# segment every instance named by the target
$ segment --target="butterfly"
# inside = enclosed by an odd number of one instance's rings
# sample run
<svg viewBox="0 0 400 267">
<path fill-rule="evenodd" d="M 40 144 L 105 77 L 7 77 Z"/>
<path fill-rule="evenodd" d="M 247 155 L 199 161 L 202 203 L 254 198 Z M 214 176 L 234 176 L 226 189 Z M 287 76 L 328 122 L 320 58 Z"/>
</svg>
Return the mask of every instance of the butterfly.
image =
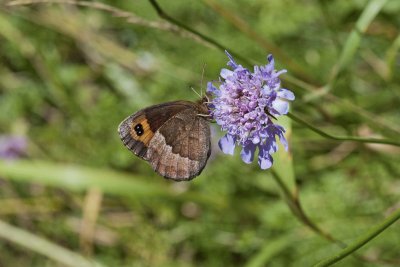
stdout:
<svg viewBox="0 0 400 267">
<path fill-rule="evenodd" d="M 209 120 L 209 111 L 204 99 L 197 103 L 189 101 L 174 101 L 151 106 L 138 111 L 122 121 L 118 128 L 119 135 L 123 143 L 132 153 L 150 163 L 154 171 L 166 178 L 178 181 L 185 181 L 190 180 L 199 175 L 204 168 L 211 153 L 211 144 Z"/>
</svg>

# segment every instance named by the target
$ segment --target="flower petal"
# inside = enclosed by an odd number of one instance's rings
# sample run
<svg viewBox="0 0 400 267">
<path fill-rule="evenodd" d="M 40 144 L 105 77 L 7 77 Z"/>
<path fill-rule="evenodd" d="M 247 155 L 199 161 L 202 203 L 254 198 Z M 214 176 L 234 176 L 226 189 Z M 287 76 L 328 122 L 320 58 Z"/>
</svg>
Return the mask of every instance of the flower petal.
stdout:
<svg viewBox="0 0 400 267">
<path fill-rule="evenodd" d="M 273 109 L 275 109 L 280 115 L 287 114 L 289 110 L 289 105 L 287 101 L 283 100 L 279 99 L 274 100 L 272 104 Z"/>
<path fill-rule="evenodd" d="M 289 90 L 281 88 L 281 89 L 278 90 L 277 95 L 280 97 L 291 101 L 295 99 L 294 93 Z"/>
<path fill-rule="evenodd" d="M 237 68 L 238 65 L 236 63 L 233 58 L 229 53 L 229 52 L 225 50 L 225 53 L 228 57 L 229 58 L 229 62 L 226 64 L 229 66 L 233 68 L 233 69 Z"/>
<path fill-rule="evenodd" d="M 243 146 L 243 148 L 241 152 L 241 157 L 244 162 L 248 164 L 252 163 L 254 159 L 254 155 L 256 147 L 252 142 L 248 142 L 247 144 Z"/>
<path fill-rule="evenodd" d="M 277 77 L 282 74 L 287 73 L 287 70 L 285 69 L 278 71 L 275 73 L 275 77 Z"/>
<path fill-rule="evenodd" d="M 269 54 L 267 57 L 268 62 L 272 65 L 274 65 L 274 58 L 272 54 Z"/>
<path fill-rule="evenodd" d="M 277 152 L 278 148 L 278 146 L 276 142 L 275 134 L 273 133 L 268 133 L 271 135 L 267 137 L 267 138 L 264 145 L 263 146 L 264 151 L 269 154 L 271 154 Z"/>
<path fill-rule="evenodd" d="M 223 153 L 232 155 L 234 154 L 235 144 L 235 137 L 229 134 L 227 134 L 219 140 L 219 146 Z"/>
<path fill-rule="evenodd" d="M 218 88 L 216 87 L 210 82 L 208 82 L 207 85 L 207 92 L 210 93 L 211 93 L 217 96 L 220 96 L 220 90 L 216 89 Z"/>
<path fill-rule="evenodd" d="M 286 152 L 287 150 L 288 152 L 288 143 L 286 139 L 282 133 L 280 136 L 279 134 L 280 141 L 284 147 Z"/>
<path fill-rule="evenodd" d="M 268 169 L 272 166 L 273 162 L 273 159 L 270 154 L 266 151 L 265 147 L 261 146 L 260 145 L 259 150 L 258 163 L 261 169 Z"/>
<path fill-rule="evenodd" d="M 230 70 L 223 68 L 225 69 L 221 69 L 220 75 L 223 79 L 227 79 L 229 76 L 233 75 L 234 72 Z"/>
<path fill-rule="evenodd" d="M 261 140 L 260 135 L 255 135 L 252 140 L 253 144 L 257 144 L 260 143 Z"/>
<path fill-rule="evenodd" d="M 288 151 L 288 144 L 286 139 L 284 135 L 285 131 L 283 127 L 279 125 L 273 124 L 272 124 L 267 127 L 267 130 L 270 136 L 268 138 L 266 144 L 270 144 L 269 154 L 270 153 L 274 153 L 278 150 L 278 146 L 276 140 L 276 136 L 277 134 L 279 138 L 286 151 Z"/>
</svg>

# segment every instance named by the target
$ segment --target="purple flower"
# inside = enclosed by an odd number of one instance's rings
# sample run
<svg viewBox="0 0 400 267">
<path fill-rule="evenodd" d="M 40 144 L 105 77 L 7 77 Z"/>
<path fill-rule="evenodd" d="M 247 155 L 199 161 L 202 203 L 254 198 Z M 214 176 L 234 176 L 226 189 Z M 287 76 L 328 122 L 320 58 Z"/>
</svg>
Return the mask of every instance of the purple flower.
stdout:
<svg viewBox="0 0 400 267">
<path fill-rule="evenodd" d="M 271 167 L 273 162 L 271 154 L 276 152 L 278 148 L 276 141 L 277 135 L 287 151 L 288 146 L 284 135 L 285 129 L 272 121 L 278 117 L 287 113 L 289 109 L 289 102 L 295 99 L 294 95 L 290 90 L 281 88 L 279 76 L 287 71 L 285 70 L 276 71 L 274 68 L 274 60 L 271 54 L 267 58 L 269 62 L 266 66 L 254 66 L 254 72 L 237 64 L 229 53 L 225 51 L 229 59 L 227 64 L 232 70 L 226 69 L 222 69 L 220 73 L 220 81 L 219 88 L 215 87 L 210 81 L 207 86 L 207 92 L 212 94 L 213 98 L 209 106 L 211 113 L 217 124 L 221 126 L 222 130 L 227 132 L 225 136 L 220 139 L 219 146 L 224 153 L 233 155 L 236 144 L 242 146 L 241 157 L 244 162 L 249 164 L 253 161 L 256 150 L 258 147 L 258 163 L 262 169 L 267 169 Z"/>
<path fill-rule="evenodd" d="M 6 136 L 2 135 L 1 137 L 0 135 L 0 158 L 7 159 L 14 159 L 24 154 L 25 151 L 27 146 L 27 142 L 25 138 L 24 137 L 14 136 Z"/>
</svg>

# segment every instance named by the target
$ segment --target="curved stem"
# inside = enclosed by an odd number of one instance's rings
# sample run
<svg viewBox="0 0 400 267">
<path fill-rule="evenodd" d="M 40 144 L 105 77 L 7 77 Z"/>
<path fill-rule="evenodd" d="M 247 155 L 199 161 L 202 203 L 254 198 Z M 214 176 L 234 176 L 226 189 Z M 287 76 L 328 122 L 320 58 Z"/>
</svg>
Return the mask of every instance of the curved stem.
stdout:
<svg viewBox="0 0 400 267">
<path fill-rule="evenodd" d="M 400 146 L 400 142 L 395 142 L 397 141 L 387 139 L 367 138 L 352 136 L 337 136 L 329 134 L 321 130 L 290 112 L 287 115 L 288 117 L 297 122 L 304 125 L 321 136 L 330 139 L 340 141 L 353 141 L 363 143 L 370 143 L 385 144 L 389 145 Z"/>
<path fill-rule="evenodd" d="M 341 260 L 355 251 L 363 246 L 374 238 L 385 230 L 391 225 L 399 219 L 400 219 L 400 208 L 382 222 L 371 229 L 365 234 L 360 237 L 353 243 L 348 246 L 335 255 L 317 263 L 314 267 L 322 267 L 329 266 Z"/>
<path fill-rule="evenodd" d="M 318 227 L 305 213 L 303 209 L 300 201 L 297 195 L 292 193 L 290 190 L 282 180 L 282 178 L 272 169 L 272 175 L 275 180 L 280 188 L 281 188 L 287 203 L 289 207 L 293 213 L 299 220 L 313 231 L 319 235 L 343 248 L 347 245 L 341 241 L 336 239 L 327 232 Z"/>
<path fill-rule="evenodd" d="M 164 11 L 157 2 L 156 0 L 149 0 L 150 3 L 156 11 L 158 15 L 159 16 L 169 22 L 197 36 L 208 43 L 222 51 L 229 50 L 229 51 L 234 57 L 239 59 L 249 65 L 253 65 L 252 64 L 249 60 L 234 52 L 210 37 L 207 36 L 199 32 L 176 20 L 170 16 L 165 12 Z"/>
</svg>

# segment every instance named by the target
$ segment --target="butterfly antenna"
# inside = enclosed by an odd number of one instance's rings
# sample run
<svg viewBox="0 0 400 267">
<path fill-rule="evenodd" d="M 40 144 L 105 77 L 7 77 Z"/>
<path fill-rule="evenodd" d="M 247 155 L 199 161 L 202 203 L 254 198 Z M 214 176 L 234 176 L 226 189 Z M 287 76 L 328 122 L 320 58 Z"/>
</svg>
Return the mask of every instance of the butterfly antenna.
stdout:
<svg viewBox="0 0 400 267">
<path fill-rule="evenodd" d="M 193 92 L 198 96 L 201 98 L 203 97 L 192 87 L 190 87 Z"/>
<path fill-rule="evenodd" d="M 206 64 L 205 62 L 203 65 L 202 71 L 201 82 L 201 93 L 200 91 L 201 95 L 201 99 L 203 95 L 203 82 L 205 70 Z"/>
</svg>

